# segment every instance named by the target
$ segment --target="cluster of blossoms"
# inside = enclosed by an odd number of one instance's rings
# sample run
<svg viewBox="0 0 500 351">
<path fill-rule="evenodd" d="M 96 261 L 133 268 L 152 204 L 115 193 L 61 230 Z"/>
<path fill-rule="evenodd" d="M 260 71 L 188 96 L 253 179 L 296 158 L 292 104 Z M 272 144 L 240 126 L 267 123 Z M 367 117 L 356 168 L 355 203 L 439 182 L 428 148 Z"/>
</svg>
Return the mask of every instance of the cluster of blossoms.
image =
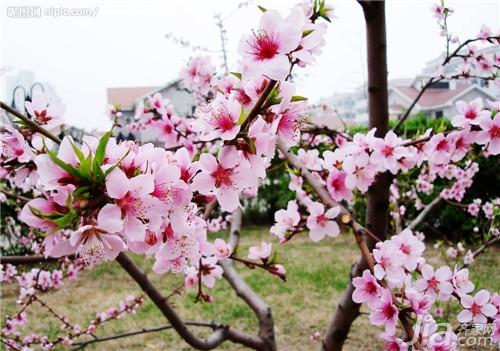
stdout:
<svg viewBox="0 0 500 351">
<path fill-rule="evenodd" d="M 316 23 L 318 17 L 328 18 L 329 8 L 313 9 L 312 5 L 300 4 L 286 18 L 273 10 L 265 11 L 258 28 L 240 42 L 241 63 L 239 73 L 219 79 L 215 79 L 214 68 L 207 58 L 193 58 L 182 72 L 183 84 L 207 100 L 197 108 L 194 118 L 178 118 L 172 105 L 159 94 L 146 98 L 137 110 L 139 124 L 135 127 L 156 130 L 166 149 L 150 144 L 141 145 L 131 141 L 118 142 L 109 132 L 100 137 L 84 136 L 80 143 L 66 135 L 58 146 L 40 134 L 24 134 L 9 125 L 2 129 L 2 165 L 27 163 L 26 168 L 34 174 L 35 198 L 26 203 L 18 217 L 35 233 L 44 233 L 44 254 L 55 258 L 75 254 L 88 266 L 114 259 L 124 250 L 155 257 L 153 269 L 156 273 L 172 272 L 185 274 L 189 283 L 201 274 L 202 282 L 210 288 L 222 272 L 217 260 L 227 257 L 221 246 L 207 241 L 207 229 L 221 229 L 226 225 L 221 221 L 209 221 L 201 216 L 201 211 L 216 200 L 222 211 L 232 212 L 240 205 L 240 196 L 254 196 L 274 155 L 278 137 L 291 147 L 300 140 L 300 126 L 306 106 L 305 98 L 295 95 L 295 85 L 285 81 L 293 65 L 302 67 L 313 62 L 313 58 L 324 44 L 325 25 Z M 60 125 L 62 112 L 57 105 L 48 104 L 46 96 L 41 96 L 26 107 L 36 122 L 50 132 Z M 319 204 L 315 204 L 317 218 L 309 224 L 317 227 L 317 237 L 324 235 L 324 221 Z M 117 121 L 120 116 L 119 107 L 115 106 L 108 111 Z M 12 180 L 12 172 L 19 172 L 20 167 L 3 172 Z M 329 211 L 325 218 L 334 219 L 335 213 Z M 196 145 L 198 140 L 205 142 L 200 150 Z M 331 219 L 327 224 L 330 228 L 336 225 Z"/>
<path fill-rule="evenodd" d="M 209 302 L 212 298 L 201 291 L 202 284 L 211 289 L 224 272 L 218 261 L 230 258 L 252 268 L 259 267 L 285 280 L 285 268 L 276 261 L 271 245 L 264 242 L 249 249 L 248 259 L 236 256 L 233 247 L 221 239 L 207 241 L 207 231 L 223 229 L 225 222 L 218 219 L 208 220 L 212 206 L 217 202 L 223 212 L 232 212 L 241 206 L 241 197 L 255 197 L 280 144 L 288 148 L 298 146 L 297 159 L 328 192 L 334 201 L 352 204 L 355 192 L 366 193 L 379 174 L 386 173 L 396 175 L 418 167 L 424 168 L 417 184 L 417 191 L 429 194 L 438 177 L 454 183 L 439 194 L 444 199 L 461 201 L 478 169 L 478 164 L 464 159 L 474 146 L 486 157 L 500 154 L 500 102 L 491 102 L 485 107 L 481 100 L 457 103 L 458 115 L 453 118 L 454 131 L 431 134 L 431 129 L 416 140 L 406 140 L 390 130 L 382 139 L 375 129 L 351 136 L 339 134 L 334 137 L 314 137 L 310 145 L 335 142 L 325 151 L 311 150 L 302 142 L 301 128 L 306 121 L 307 103 L 305 98 L 295 94 L 295 85 L 287 80 L 294 66 L 303 67 L 312 63 L 324 44 L 325 25 L 316 21 L 320 17 L 328 19 L 332 11 L 321 2 L 313 6 L 305 3 L 294 7 L 287 16 L 265 8 L 258 28 L 242 38 L 239 45 L 240 67 L 231 75 L 216 80 L 213 65 L 204 57 L 193 58 L 181 73 L 184 86 L 194 92 L 200 102 L 193 116 L 178 117 L 173 106 L 159 94 L 146 98 L 137 108 L 137 122 L 132 128 L 156 130 L 163 146 L 116 140 L 110 132 L 99 137 L 85 136 L 80 143 L 65 135 L 58 146 L 40 134 L 6 125 L 0 132 L 1 162 L 0 174 L 20 189 L 35 189 L 34 198 L 25 204 L 18 217 L 36 233 L 44 234 L 44 254 L 53 258 L 75 254 L 88 266 L 115 259 L 124 250 L 155 257 L 153 271 L 160 274 L 168 272 L 185 274 L 185 286 L 199 286 L 198 297 Z M 374 267 L 355 279 L 353 301 L 369 305 L 371 324 L 385 326 L 383 337 L 392 350 L 407 349 L 406 342 L 395 336 L 396 324 L 401 312 L 420 318 L 435 331 L 430 308 L 437 301 L 447 301 L 453 296 L 459 298 L 464 310 L 459 315 L 459 322 L 494 320 L 498 314 L 498 297 L 481 290 L 471 297 L 474 286 L 468 278 L 469 270 L 444 266 L 434 270 L 422 256 L 425 247 L 420 237 L 406 230 L 379 244 L 373 251 Z M 300 172 L 290 169 L 290 186 L 297 198 L 275 213 L 276 224 L 270 230 L 284 242 L 307 228 L 311 241 L 318 242 L 327 236 L 336 237 L 341 233 L 337 220 L 342 208 L 321 203 L 304 185 Z M 26 106 L 33 121 L 50 132 L 60 128 L 61 111 L 42 96 Z M 36 284 L 43 290 L 60 285 L 60 272 L 31 271 L 20 283 L 29 302 L 40 301 L 30 290 Z M 89 332 L 95 325 L 134 309 L 125 303 L 119 310 L 109 310 L 85 328 L 78 328 L 57 342 L 69 344 L 73 338 Z M 477 56 L 469 45 L 464 63 L 494 76 L 499 64 L 486 68 L 489 59 Z M 414 331 L 428 351 L 445 350 L 443 338 Z M 9 265 L 1 278 L 9 281 L 16 274 Z M 114 107 L 109 113 L 118 119 L 120 112 Z M 42 340 L 49 350 L 55 345 Z M 450 9 L 440 9 L 444 13 L 446 17 Z M 417 273 L 422 278 L 413 281 Z"/>
<path fill-rule="evenodd" d="M 500 142 L 500 128 L 481 128 L 493 121 L 500 121 L 500 117 L 495 107 L 498 102 L 491 102 L 487 110 L 475 100 L 469 104 L 458 102 L 456 106 L 480 106 L 476 117 L 472 118 L 468 108 L 459 109 L 460 114 L 454 117 L 455 125 L 460 129 L 447 133 L 438 133 L 431 136 L 429 131 L 416 141 L 404 140 L 390 130 L 384 138 L 375 137 L 375 129 L 370 130 L 367 134 L 357 133 L 349 140 L 339 134 L 336 139 L 336 148 L 332 151 L 327 149 L 321 156 L 317 149 L 307 150 L 300 148 L 298 152 L 298 159 L 321 183 L 325 184 L 332 198 L 336 201 L 352 202 L 354 190 L 364 194 L 375 180 L 378 174 L 389 172 L 394 175 L 411 170 L 416 166 L 422 169 L 415 186 L 420 193 L 429 194 L 433 191 L 433 183 L 439 178 L 452 182 L 450 187 L 442 190 L 440 196 L 445 199 L 461 201 L 473 182 L 473 177 L 479 171 L 478 163 L 463 159 L 472 149 L 474 145 L 483 146 L 482 155 L 491 156 L 500 154 L 497 148 Z M 303 204 L 308 213 L 307 226 L 310 230 L 311 239 L 318 241 L 327 234 L 335 237 L 339 228 L 330 223 L 338 213 L 333 207 L 326 212 L 322 205 L 316 204 L 302 188 L 302 179 L 291 172 L 290 189 L 296 192 L 297 199 Z M 293 232 L 300 229 L 303 223 L 296 202 L 291 202 L 285 210 L 280 210 L 275 214 L 276 224 L 270 231 L 281 238 L 288 232 Z M 487 205 L 486 210 L 491 212 Z"/>
<path fill-rule="evenodd" d="M 138 308 L 142 305 L 144 301 L 143 297 L 128 296 L 123 300 L 119 302 L 118 308 L 111 307 L 104 311 L 96 314 L 96 318 L 92 320 L 84 327 L 78 324 L 74 324 L 70 323 L 69 319 L 57 313 L 36 295 L 32 295 L 23 303 L 22 310 L 14 316 L 8 317 L 2 330 L 3 340 L 6 346 L 16 350 L 31 351 L 38 350 L 47 351 L 56 350 L 61 346 L 68 347 L 72 345 L 74 341 L 83 336 L 93 336 L 98 327 L 108 322 L 121 318 L 126 315 L 135 314 Z M 26 309 L 34 303 L 38 303 L 52 317 L 58 320 L 62 324 L 60 329 L 64 334 L 56 337 L 34 333 L 25 336 L 17 329 L 28 324 Z"/>
<path fill-rule="evenodd" d="M 437 325 L 431 313 L 432 306 L 442 301 L 447 301 L 453 297 L 460 301 L 463 310 L 457 315 L 457 320 L 462 323 L 485 323 L 497 320 L 500 315 L 498 294 L 491 295 L 487 290 L 479 290 L 473 297 L 474 285 L 469 278 L 469 272 L 467 268 L 460 269 L 456 267 L 452 270 L 449 266 L 441 266 L 435 270 L 425 259 L 422 255 L 425 249 L 424 243 L 408 229 L 404 231 L 383 242 L 379 242 L 373 252 L 375 264 L 372 274 L 370 270 L 364 271 L 362 276 L 352 279 L 355 290 L 352 297 L 354 302 L 366 304 L 370 312 L 370 323 L 379 326 L 384 326 L 385 330 L 381 336 L 386 342 L 386 350 L 407 350 L 410 345 L 396 336 L 396 326 L 402 312 L 406 312 L 416 323 L 414 327 L 414 332 L 424 350 L 446 350 L 451 351 L 457 349 L 457 336 L 449 331 L 444 337 L 442 332 L 438 332 Z M 421 278 L 415 279 L 415 272 Z"/>
</svg>

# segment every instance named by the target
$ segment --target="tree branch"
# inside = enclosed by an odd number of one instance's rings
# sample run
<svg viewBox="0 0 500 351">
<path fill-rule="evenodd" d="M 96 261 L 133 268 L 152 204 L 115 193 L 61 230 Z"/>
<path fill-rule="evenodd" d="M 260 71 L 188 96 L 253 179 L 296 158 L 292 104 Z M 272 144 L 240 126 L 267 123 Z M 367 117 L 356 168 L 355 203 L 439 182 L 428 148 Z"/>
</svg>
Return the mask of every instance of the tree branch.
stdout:
<svg viewBox="0 0 500 351">
<path fill-rule="evenodd" d="M 45 129 L 19 112 L 8 105 L 1 101 L 0 102 L 0 108 L 15 116 L 21 120 L 30 128 L 34 131 L 39 133 L 47 137 L 55 142 L 55 143 L 60 144 L 61 140 Z"/>
<path fill-rule="evenodd" d="M 192 347 L 201 350 L 210 350 L 215 348 L 225 341 L 228 340 L 235 342 L 256 350 L 262 349 L 263 341 L 259 338 L 234 329 L 228 326 L 222 324 L 217 327 L 212 334 L 205 339 L 199 338 L 190 331 L 185 323 L 176 312 L 165 300 L 160 292 L 151 282 L 146 275 L 125 253 L 121 252 L 116 259 L 116 260 L 122 267 L 136 282 L 149 297 L 171 324 L 178 334 Z"/>
<path fill-rule="evenodd" d="M 240 276 L 234 267 L 231 259 L 225 259 L 218 262 L 224 269 L 223 276 L 228 282 L 234 290 L 237 296 L 243 300 L 254 312 L 258 319 L 259 323 L 259 337 L 266 343 L 262 350 L 276 351 L 276 345 L 274 333 L 274 325 L 270 307 L 264 302 Z M 239 207 L 232 214 L 229 242 L 234 249 L 238 246 L 242 220 L 242 211 Z"/>
<path fill-rule="evenodd" d="M 77 342 L 75 342 L 71 345 L 78 346 L 72 350 L 76 351 L 84 349 L 87 346 L 91 344 L 103 342 L 137 335 L 156 332 L 171 329 L 174 327 L 170 324 L 167 324 L 149 328 L 143 328 L 129 331 L 107 336 L 97 337 L 95 339 L 91 339 Z M 206 327 L 215 329 L 219 326 L 215 323 L 211 322 L 212 323 L 200 322 L 186 321 L 184 322 L 187 326 Z"/>
<path fill-rule="evenodd" d="M 437 196 L 435 199 L 428 204 L 426 206 L 419 214 L 406 228 L 412 231 L 420 224 L 424 221 L 424 220 L 429 214 L 432 211 L 441 203 L 443 199 L 441 196 Z"/>
</svg>

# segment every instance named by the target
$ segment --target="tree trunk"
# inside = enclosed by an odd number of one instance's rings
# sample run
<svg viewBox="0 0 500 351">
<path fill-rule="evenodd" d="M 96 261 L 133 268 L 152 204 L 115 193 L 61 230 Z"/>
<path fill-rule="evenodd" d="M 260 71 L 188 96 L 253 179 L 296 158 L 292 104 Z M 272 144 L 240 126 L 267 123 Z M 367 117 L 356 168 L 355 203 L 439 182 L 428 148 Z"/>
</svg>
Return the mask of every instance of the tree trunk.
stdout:
<svg viewBox="0 0 500 351">
<path fill-rule="evenodd" d="M 385 1 L 360 1 L 366 23 L 367 58 L 368 74 L 368 88 L 369 128 L 377 128 L 376 137 L 382 137 L 388 132 L 388 99 L 387 66 L 385 11 Z M 358 318 L 360 305 L 353 302 L 352 297 L 354 289 L 352 285 L 352 277 L 361 275 L 364 270 L 368 268 L 367 262 L 362 258 L 353 266 L 350 283 L 343 293 L 329 326 L 321 347 L 325 351 L 341 351 L 354 319 Z M 379 175 L 368 191 L 368 197 L 366 219 L 366 228 L 382 239 L 385 238 L 388 225 L 389 188 L 391 180 L 390 174 L 385 173 Z M 366 238 L 371 251 L 375 244 L 373 238 Z"/>
</svg>

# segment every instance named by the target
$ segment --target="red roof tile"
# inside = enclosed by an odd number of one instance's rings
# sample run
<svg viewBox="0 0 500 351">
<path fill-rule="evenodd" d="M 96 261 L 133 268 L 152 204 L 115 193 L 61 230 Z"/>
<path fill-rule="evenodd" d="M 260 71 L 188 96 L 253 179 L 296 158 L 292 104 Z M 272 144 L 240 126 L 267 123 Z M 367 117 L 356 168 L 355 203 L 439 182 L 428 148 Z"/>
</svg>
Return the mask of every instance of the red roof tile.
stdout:
<svg viewBox="0 0 500 351">
<path fill-rule="evenodd" d="M 442 105 L 446 103 L 453 98 L 466 90 L 470 88 L 470 86 L 461 86 L 457 88 L 452 90 L 444 89 L 428 89 L 423 95 L 418 102 L 420 106 L 428 108 L 430 107 Z M 416 98 L 420 91 L 412 87 L 397 86 L 396 89 L 400 92 L 408 97 L 412 101 Z"/>
<path fill-rule="evenodd" d="M 110 88 L 107 89 L 107 100 L 108 104 L 120 104 L 122 108 L 132 108 L 134 103 L 136 99 L 158 88 L 156 87 L 148 86 L 146 87 L 132 87 Z"/>
</svg>

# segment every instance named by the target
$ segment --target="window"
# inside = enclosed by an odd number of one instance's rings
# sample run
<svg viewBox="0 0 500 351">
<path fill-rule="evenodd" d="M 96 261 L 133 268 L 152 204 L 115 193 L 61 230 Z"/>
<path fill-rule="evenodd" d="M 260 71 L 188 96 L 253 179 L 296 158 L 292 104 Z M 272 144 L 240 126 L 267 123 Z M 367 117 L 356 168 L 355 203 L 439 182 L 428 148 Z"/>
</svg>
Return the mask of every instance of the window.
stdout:
<svg viewBox="0 0 500 351">
<path fill-rule="evenodd" d="M 437 83 L 432 85 L 431 88 L 434 89 L 449 89 L 450 87 L 449 82 L 439 82 Z"/>
<path fill-rule="evenodd" d="M 435 113 L 435 117 L 438 118 L 444 117 L 443 116 L 443 111 L 441 110 L 437 110 Z"/>
</svg>

